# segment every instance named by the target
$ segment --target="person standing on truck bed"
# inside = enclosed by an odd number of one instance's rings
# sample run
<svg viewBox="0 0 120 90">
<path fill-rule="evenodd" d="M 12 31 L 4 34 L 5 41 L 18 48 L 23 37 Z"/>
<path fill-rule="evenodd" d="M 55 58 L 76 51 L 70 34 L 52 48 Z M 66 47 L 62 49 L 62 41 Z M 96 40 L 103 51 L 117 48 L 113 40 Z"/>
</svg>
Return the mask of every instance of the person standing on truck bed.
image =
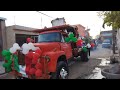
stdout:
<svg viewBox="0 0 120 90">
<path fill-rule="evenodd" d="M 36 42 L 32 39 L 30 38 L 27 38 L 26 41 L 27 43 L 31 43 L 29 42 L 33 43 Z"/>
<path fill-rule="evenodd" d="M 91 50 L 94 50 L 95 45 L 92 41 L 90 44 L 91 46 Z"/>
</svg>

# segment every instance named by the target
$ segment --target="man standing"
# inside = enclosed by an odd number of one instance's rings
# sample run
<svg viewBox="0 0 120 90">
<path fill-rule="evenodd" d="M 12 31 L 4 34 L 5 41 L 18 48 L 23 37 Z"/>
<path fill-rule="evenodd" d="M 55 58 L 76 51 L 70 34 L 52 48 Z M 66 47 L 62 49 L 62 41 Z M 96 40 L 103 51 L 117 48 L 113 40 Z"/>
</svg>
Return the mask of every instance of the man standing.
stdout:
<svg viewBox="0 0 120 90">
<path fill-rule="evenodd" d="M 90 50 L 91 46 L 88 42 L 87 45 L 86 44 L 88 51 L 90 57 Z"/>
<path fill-rule="evenodd" d="M 28 43 L 32 42 L 32 43 L 36 42 L 32 39 L 30 38 L 27 38 L 26 42 Z"/>
</svg>

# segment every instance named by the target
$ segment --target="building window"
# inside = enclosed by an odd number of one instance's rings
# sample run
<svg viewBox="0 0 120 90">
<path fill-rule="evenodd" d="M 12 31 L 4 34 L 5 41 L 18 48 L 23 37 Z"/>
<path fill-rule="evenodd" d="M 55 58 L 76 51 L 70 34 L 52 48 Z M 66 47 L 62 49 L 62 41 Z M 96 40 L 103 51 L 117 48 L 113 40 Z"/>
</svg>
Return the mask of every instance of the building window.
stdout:
<svg viewBox="0 0 120 90">
<path fill-rule="evenodd" d="M 26 40 L 28 37 L 34 39 L 32 40 L 37 41 L 37 35 L 31 35 L 21 34 L 17 34 L 15 35 L 16 39 L 16 43 L 18 43 L 21 47 L 25 42 L 26 44 Z"/>
</svg>

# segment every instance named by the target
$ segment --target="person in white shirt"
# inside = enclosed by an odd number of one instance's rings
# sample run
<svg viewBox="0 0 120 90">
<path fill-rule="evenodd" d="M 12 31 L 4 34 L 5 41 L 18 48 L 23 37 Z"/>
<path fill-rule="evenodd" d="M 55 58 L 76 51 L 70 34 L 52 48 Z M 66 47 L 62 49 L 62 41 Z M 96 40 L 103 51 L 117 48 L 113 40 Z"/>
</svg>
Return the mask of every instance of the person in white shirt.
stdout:
<svg viewBox="0 0 120 90">
<path fill-rule="evenodd" d="M 90 57 L 90 50 L 91 46 L 88 42 L 87 45 L 86 44 L 89 54 Z"/>
</svg>

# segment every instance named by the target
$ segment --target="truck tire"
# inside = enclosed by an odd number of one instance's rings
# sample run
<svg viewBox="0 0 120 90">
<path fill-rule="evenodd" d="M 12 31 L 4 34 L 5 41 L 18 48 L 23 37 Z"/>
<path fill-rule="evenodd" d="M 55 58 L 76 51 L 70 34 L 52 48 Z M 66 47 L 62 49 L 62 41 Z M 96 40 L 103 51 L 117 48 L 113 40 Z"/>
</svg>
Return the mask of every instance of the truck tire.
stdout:
<svg viewBox="0 0 120 90">
<path fill-rule="evenodd" d="M 57 68 L 56 72 L 51 74 L 51 79 L 68 79 L 69 71 L 67 63 L 63 61 L 59 61 L 57 64 Z"/>
</svg>

